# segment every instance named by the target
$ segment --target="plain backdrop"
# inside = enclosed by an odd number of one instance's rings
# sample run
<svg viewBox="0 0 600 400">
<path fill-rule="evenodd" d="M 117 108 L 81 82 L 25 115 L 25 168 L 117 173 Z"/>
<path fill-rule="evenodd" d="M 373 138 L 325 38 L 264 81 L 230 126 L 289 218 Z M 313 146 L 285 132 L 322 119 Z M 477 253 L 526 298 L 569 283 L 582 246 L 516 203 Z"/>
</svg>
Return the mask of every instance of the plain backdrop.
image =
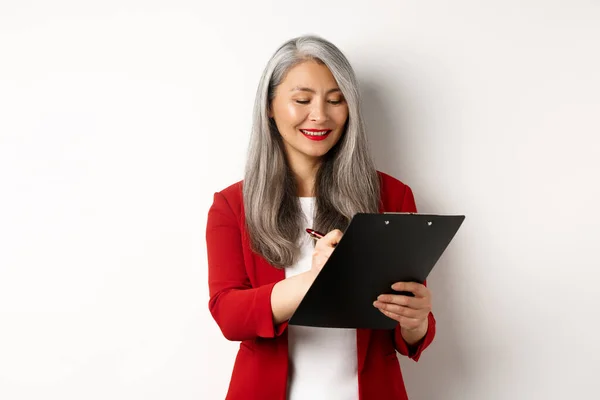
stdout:
<svg viewBox="0 0 600 400">
<path fill-rule="evenodd" d="M 468 218 L 429 278 L 439 334 L 418 363 L 400 359 L 411 400 L 598 399 L 600 354 L 599 225 L 600 181 L 600 3 L 592 0 L 316 1 L 91 1 L 0 1 L 0 398 L 4 400 L 71 399 L 101 400 L 224 399 L 238 344 L 225 340 L 209 313 L 205 235 L 206 218 L 214 192 L 242 179 L 256 86 L 267 60 L 284 40 L 312 32 L 332 41 L 347 55 L 359 78 L 368 132 L 378 168 L 412 186 L 420 212 L 465 214 Z"/>
</svg>

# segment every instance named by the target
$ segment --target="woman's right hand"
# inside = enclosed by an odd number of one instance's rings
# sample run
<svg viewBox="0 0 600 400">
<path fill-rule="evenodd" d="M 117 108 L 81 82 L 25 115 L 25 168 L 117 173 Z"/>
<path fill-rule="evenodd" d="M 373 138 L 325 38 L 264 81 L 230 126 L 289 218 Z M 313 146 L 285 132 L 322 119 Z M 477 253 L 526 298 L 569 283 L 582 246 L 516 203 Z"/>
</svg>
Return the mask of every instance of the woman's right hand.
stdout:
<svg viewBox="0 0 600 400">
<path fill-rule="evenodd" d="M 321 270 L 333 251 L 335 247 L 340 241 L 343 235 L 342 231 L 335 229 L 326 234 L 326 235 L 317 241 L 315 247 L 312 258 L 312 266 L 310 271 L 314 274 L 315 278 L 319 274 Z"/>
<path fill-rule="evenodd" d="M 326 262 L 343 235 L 340 230 L 333 230 L 317 241 L 312 258 L 312 265 L 310 270 L 294 276 L 281 280 L 275 284 L 271 293 L 271 306 L 274 324 L 279 324 L 289 319 L 293 314 Z"/>
</svg>

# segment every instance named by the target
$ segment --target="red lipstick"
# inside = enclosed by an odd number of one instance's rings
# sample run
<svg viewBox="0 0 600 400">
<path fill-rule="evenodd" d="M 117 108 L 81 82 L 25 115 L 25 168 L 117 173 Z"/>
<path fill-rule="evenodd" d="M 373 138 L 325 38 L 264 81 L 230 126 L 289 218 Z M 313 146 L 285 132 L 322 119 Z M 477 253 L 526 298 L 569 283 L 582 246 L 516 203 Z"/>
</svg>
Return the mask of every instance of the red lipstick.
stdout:
<svg viewBox="0 0 600 400">
<path fill-rule="evenodd" d="M 301 133 L 307 138 L 314 141 L 321 141 L 328 137 L 331 132 L 331 130 L 318 129 L 300 129 Z M 323 134 L 314 135 L 310 135 L 303 132 L 318 132 L 316 133 L 327 132 Z"/>
</svg>

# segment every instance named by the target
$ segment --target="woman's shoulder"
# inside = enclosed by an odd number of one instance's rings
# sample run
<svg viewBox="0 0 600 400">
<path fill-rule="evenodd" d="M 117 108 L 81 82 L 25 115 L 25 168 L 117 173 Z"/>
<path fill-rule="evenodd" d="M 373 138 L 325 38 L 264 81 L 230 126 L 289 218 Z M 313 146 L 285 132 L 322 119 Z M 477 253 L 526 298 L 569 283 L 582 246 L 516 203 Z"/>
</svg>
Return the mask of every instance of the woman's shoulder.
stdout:
<svg viewBox="0 0 600 400">
<path fill-rule="evenodd" d="M 238 181 L 218 191 L 217 193 L 229 198 L 230 197 L 242 196 L 242 189 L 243 181 Z"/>
<path fill-rule="evenodd" d="M 413 194 L 411 188 L 406 184 L 400 180 L 390 175 L 380 171 L 377 171 L 380 182 L 380 190 L 382 206 L 385 211 L 393 211 L 412 212 L 415 207 L 415 203 Z"/>
<path fill-rule="evenodd" d="M 377 171 L 379 178 L 382 191 L 389 192 L 404 192 L 408 187 L 408 185 L 396 178 L 388 174 L 381 171 Z"/>
<path fill-rule="evenodd" d="M 243 196 L 242 187 L 243 181 L 238 181 L 214 193 L 214 204 L 221 203 L 225 203 L 235 214 L 240 214 L 242 210 L 243 200 Z"/>
</svg>

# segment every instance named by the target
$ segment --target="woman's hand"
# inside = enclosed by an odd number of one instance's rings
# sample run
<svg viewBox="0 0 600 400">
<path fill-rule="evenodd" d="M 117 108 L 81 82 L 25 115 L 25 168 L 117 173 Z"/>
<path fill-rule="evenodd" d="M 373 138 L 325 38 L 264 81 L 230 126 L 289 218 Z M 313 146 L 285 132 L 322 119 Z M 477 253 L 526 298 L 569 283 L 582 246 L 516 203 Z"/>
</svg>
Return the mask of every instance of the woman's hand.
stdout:
<svg viewBox="0 0 600 400">
<path fill-rule="evenodd" d="M 294 276 L 282 280 L 275 284 L 271 293 L 271 306 L 274 324 L 279 324 L 289 319 L 293 314 L 301 301 L 314 281 L 343 235 L 340 230 L 333 230 L 317 241 L 312 258 L 312 265 L 310 270 Z"/>
<path fill-rule="evenodd" d="M 310 271 L 314 274 L 315 278 L 317 276 L 332 253 L 335 247 L 340 241 L 343 235 L 342 231 L 335 229 L 326 234 L 326 235 L 317 241 L 312 257 L 312 266 Z"/>
<path fill-rule="evenodd" d="M 432 308 L 431 301 L 431 291 L 425 286 L 415 282 L 396 282 L 391 288 L 398 291 L 412 292 L 415 296 L 413 297 L 401 295 L 389 294 L 383 294 L 378 297 L 374 304 L 383 314 L 399 323 L 401 328 L 402 335 L 409 344 L 414 344 L 423 338 L 427 332 L 428 324 L 428 316 Z"/>
</svg>

